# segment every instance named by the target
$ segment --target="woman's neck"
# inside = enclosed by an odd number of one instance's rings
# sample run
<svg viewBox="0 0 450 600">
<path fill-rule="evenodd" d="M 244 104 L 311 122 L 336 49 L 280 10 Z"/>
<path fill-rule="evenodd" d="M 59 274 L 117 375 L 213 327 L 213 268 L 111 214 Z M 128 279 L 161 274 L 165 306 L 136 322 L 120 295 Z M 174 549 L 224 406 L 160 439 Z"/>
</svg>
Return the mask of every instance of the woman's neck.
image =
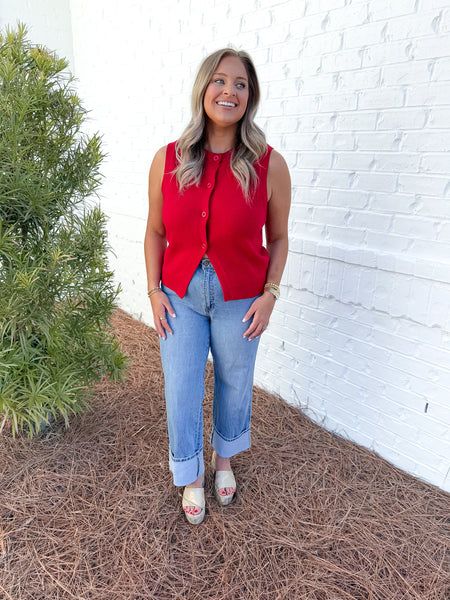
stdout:
<svg viewBox="0 0 450 600">
<path fill-rule="evenodd" d="M 233 128 L 220 129 L 216 127 L 207 127 L 205 143 L 205 149 L 217 153 L 224 153 L 231 149 L 235 146 L 237 128 L 233 127 Z"/>
</svg>

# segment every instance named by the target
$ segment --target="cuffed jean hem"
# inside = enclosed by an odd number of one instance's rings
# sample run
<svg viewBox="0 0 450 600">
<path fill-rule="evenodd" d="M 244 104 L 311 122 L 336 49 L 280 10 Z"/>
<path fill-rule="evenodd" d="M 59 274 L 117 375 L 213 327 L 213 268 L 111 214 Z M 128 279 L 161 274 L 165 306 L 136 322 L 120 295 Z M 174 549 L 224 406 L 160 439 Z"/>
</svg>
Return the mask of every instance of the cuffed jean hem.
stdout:
<svg viewBox="0 0 450 600">
<path fill-rule="evenodd" d="M 251 440 L 250 429 L 248 429 L 242 433 L 236 438 L 232 440 L 226 440 L 219 434 L 215 428 L 213 428 L 210 440 L 212 446 L 218 455 L 224 458 L 229 458 L 242 451 L 249 449 L 251 445 Z"/>
<path fill-rule="evenodd" d="M 191 458 L 177 460 L 172 457 L 171 453 L 169 453 L 169 467 L 173 475 L 174 486 L 185 486 L 194 482 L 204 473 L 204 468 L 203 449 Z"/>
</svg>

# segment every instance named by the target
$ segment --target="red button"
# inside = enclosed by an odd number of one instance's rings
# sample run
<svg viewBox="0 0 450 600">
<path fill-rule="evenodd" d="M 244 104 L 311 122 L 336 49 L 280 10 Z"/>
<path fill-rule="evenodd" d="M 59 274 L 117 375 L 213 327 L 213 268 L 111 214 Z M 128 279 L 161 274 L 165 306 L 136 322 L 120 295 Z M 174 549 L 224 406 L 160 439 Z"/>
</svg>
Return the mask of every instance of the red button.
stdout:
<svg viewBox="0 0 450 600">
<path fill-rule="evenodd" d="M 207 246 L 204 242 L 202 245 L 202 249 L 206 249 Z"/>
<path fill-rule="evenodd" d="M 208 189 L 212 187 L 212 184 L 210 183 L 208 183 L 207 186 Z"/>
<path fill-rule="evenodd" d="M 207 214 L 204 210 L 202 213 L 202 217 L 206 217 L 207 215 Z"/>
<path fill-rule="evenodd" d="M 216 161 L 220 160 L 220 156 L 218 155 L 214 155 L 214 160 Z"/>
</svg>

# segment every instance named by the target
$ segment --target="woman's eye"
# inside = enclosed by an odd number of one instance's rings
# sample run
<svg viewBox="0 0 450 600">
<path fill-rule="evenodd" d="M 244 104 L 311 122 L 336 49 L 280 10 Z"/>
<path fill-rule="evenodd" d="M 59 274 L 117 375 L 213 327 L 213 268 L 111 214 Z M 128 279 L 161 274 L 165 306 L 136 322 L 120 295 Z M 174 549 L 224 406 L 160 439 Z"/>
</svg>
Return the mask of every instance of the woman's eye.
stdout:
<svg viewBox="0 0 450 600">
<path fill-rule="evenodd" d="M 237 83 L 237 87 L 240 89 L 245 89 L 245 84 L 240 82 L 241 83 Z"/>
<path fill-rule="evenodd" d="M 214 83 L 216 83 L 223 84 L 224 82 L 224 80 L 220 78 L 216 78 L 214 81 Z"/>
</svg>

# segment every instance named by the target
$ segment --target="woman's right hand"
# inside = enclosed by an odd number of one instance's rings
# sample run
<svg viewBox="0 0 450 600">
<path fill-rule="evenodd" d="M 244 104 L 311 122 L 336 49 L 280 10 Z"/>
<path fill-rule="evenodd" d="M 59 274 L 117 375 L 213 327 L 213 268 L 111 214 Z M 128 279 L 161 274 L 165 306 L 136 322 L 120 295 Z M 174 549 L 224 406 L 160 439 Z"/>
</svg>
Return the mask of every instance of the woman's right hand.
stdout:
<svg viewBox="0 0 450 600">
<path fill-rule="evenodd" d="M 165 251 L 167 246 L 166 232 L 162 216 L 163 201 L 162 184 L 165 163 L 166 147 L 162 147 L 156 154 L 151 164 L 149 175 L 149 209 L 144 244 L 145 258 L 147 273 L 147 283 L 149 291 L 159 287 Z M 161 338 L 166 340 L 166 332 L 173 333 L 166 319 L 167 316 L 175 317 L 175 313 L 167 296 L 162 290 L 152 292 L 150 298 L 155 328 Z"/>
<path fill-rule="evenodd" d="M 170 303 L 168 296 L 161 290 L 156 292 L 151 295 L 150 299 L 152 307 L 155 328 L 158 334 L 162 339 L 166 340 L 166 331 L 172 336 L 173 332 L 167 321 L 166 315 L 167 311 L 171 317 L 175 318 L 176 315 Z"/>
</svg>

